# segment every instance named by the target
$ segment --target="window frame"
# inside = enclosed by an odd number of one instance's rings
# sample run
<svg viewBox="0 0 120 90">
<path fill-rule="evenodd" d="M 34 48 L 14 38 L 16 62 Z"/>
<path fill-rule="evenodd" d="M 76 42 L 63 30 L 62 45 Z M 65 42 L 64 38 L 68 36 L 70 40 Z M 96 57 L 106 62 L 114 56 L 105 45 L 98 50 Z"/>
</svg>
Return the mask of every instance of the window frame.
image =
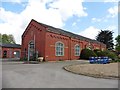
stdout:
<svg viewBox="0 0 120 90">
<path fill-rule="evenodd" d="M 74 54 L 75 56 L 80 56 L 80 51 L 82 50 L 80 49 L 80 45 L 78 44 L 75 45 L 75 47 L 74 47 Z M 79 47 L 79 48 L 78 47 Z M 77 49 L 76 48 L 77 48 Z M 78 49 L 79 49 L 79 50 Z M 79 52 L 78 51 L 79 51 Z"/>
<path fill-rule="evenodd" d="M 55 56 L 64 56 L 64 47 L 64 43 L 60 41 L 59 41 L 55 43 Z M 62 44 L 63 46 L 58 46 L 58 43 Z M 61 51 L 57 51 L 57 49 L 57 48 L 61 48 L 59 49 L 58 50 L 59 50 Z"/>
</svg>

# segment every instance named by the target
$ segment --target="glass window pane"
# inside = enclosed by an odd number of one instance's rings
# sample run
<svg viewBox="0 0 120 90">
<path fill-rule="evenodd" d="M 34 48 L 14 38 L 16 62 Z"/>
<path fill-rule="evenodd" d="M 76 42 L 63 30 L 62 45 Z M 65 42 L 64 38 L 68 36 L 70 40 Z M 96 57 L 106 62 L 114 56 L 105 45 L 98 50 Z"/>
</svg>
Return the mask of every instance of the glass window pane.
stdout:
<svg viewBox="0 0 120 90">
<path fill-rule="evenodd" d="M 75 55 L 78 56 L 80 55 L 80 47 L 81 46 L 77 45 L 75 47 Z"/>
<path fill-rule="evenodd" d="M 56 55 L 58 56 L 62 56 L 63 54 L 64 49 L 64 45 L 63 44 L 59 42 L 60 43 L 56 43 Z"/>
</svg>

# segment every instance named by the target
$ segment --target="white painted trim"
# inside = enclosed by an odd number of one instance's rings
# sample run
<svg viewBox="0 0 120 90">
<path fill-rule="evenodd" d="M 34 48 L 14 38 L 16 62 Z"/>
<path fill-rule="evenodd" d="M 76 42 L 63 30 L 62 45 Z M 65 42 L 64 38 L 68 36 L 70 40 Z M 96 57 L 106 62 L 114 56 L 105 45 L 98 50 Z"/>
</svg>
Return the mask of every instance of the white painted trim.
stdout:
<svg viewBox="0 0 120 90">
<path fill-rule="evenodd" d="M 57 41 L 55 44 L 55 56 L 64 56 L 64 43 L 60 41 Z M 57 55 L 56 52 L 56 44 L 58 43 L 62 43 L 63 45 L 63 55 Z"/>
<path fill-rule="evenodd" d="M 77 43 L 74 47 L 74 55 L 76 56 L 80 56 L 80 51 L 81 51 L 79 43 L 78 45 Z M 76 55 L 76 46 L 79 46 L 79 55 Z"/>
</svg>

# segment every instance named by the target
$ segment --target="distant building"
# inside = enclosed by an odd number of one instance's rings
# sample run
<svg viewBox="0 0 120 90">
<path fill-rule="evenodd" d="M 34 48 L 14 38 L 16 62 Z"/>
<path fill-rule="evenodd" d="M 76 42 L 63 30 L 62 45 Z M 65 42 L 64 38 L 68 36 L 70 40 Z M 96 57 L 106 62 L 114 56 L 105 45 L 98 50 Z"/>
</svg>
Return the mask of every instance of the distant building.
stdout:
<svg viewBox="0 0 120 90">
<path fill-rule="evenodd" d="M 99 49 L 103 50 L 106 49 L 106 45 L 95 40 L 90 39 L 73 33 L 57 28 L 47 25 L 40 23 L 32 19 L 31 21 L 24 32 L 22 36 L 22 42 L 21 55 L 22 59 L 23 57 L 27 57 L 29 55 L 31 57 L 35 54 L 33 53 L 38 53 L 38 55 L 43 57 L 45 61 L 66 60 L 70 60 L 79 59 L 80 57 L 81 50 L 85 48 L 94 49 Z"/>
<path fill-rule="evenodd" d="M 0 44 L 0 58 L 20 58 L 21 54 L 21 45 L 17 44 Z"/>
</svg>

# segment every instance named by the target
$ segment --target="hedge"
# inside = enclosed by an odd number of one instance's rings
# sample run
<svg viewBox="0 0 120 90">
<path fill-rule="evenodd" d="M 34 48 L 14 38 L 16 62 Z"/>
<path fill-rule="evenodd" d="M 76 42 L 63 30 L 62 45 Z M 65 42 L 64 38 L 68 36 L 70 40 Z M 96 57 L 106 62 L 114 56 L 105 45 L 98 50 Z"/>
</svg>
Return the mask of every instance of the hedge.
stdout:
<svg viewBox="0 0 120 90">
<path fill-rule="evenodd" d="M 89 57 L 94 57 L 98 56 L 94 53 L 95 52 L 89 49 L 84 49 L 81 51 L 80 58 L 83 59 L 87 59 L 88 61 Z"/>
</svg>

